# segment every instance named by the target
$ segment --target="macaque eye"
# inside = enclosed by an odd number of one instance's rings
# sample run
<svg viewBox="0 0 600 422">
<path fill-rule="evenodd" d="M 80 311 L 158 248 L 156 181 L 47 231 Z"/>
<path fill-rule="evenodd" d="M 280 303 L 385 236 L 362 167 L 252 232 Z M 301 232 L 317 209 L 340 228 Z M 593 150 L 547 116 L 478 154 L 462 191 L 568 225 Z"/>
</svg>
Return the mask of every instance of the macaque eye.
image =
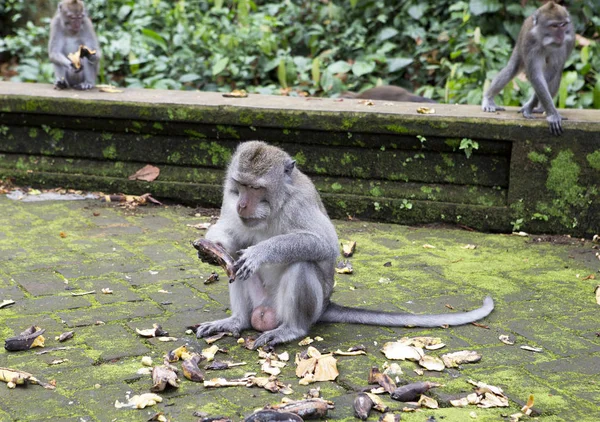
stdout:
<svg viewBox="0 0 600 422">
<path fill-rule="evenodd" d="M 239 190 L 236 188 L 231 188 L 230 191 L 231 194 L 235 195 L 239 195 Z"/>
</svg>

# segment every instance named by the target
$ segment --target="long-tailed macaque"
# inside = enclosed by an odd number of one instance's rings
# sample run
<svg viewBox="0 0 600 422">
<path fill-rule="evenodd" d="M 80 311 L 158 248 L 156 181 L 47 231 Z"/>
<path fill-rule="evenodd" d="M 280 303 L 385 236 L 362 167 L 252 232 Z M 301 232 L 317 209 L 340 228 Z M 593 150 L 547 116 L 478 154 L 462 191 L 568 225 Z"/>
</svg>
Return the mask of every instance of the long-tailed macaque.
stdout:
<svg viewBox="0 0 600 422">
<path fill-rule="evenodd" d="M 494 98 L 502 89 L 511 80 L 523 69 L 535 92 L 531 98 L 520 110 L 525 118 L 533 118 L 532 113 L 545 111 L 552 135 L 559 135 L 563 132 L 562 125 L 562 117 L 554 106 L 553 99 L 557 92 L 559 87 L 565 62 L 573 50 L 575 37 L 569 14 L 565 8 L 551 1 L 542 6 L 524 21 L 518 37 L 517 42 L 507 66 L 501 70 L 493 80 L 489 88 L 483 97 L 482 107 L 483 111 L 492 112 L 505 109 L 495 104 Z M 536 108 L 541 101 L 542 109 Z"/>
<path fill-rule="evenodd" d="M 334 282 L 334 269 L 339 252 L 336 231 L 311 180 L 295 167 L 295 161 L 281 149 L 258 141 L 251 141 L 240 144 L 233 156 L 227 171 L 220 219 L 206 233 L 206 238 L 223 246 L 235 259 L 236 280 L 229 284 L 229 289 L 232 315 L 228 318 L 201 324 L 197 330 L 197 337 L 203 337 L 218 332 L 231 332 L 238 337 L 241 330 L 252 328 L 264 332 L 256 339 L 255 348 L 267 344 L 271 346 L 303 337 L 316 322 L 338 322 L 390 326 L 410 326 L 429 327 L 466 324 L 487 316 L 494 308 L 493 300 L 487 296 L 482 307 L 470 312 L 434 315 L 416 315 L 365 310 L 340 306 L 330 301 Z"/>
<path fill-rule="evenodd" d="M 408 102 L 418 102 L 437 103 L 432 99 L 416 95 L 401 87 L 390 85 L 383 85 L 381 86 L 377 86 L 366 90 L 360 93 L 356 93 L 348 91 L 341 94 L 340 98 L 366 99 L 387 101 Z"/>
<path fill-rule="evenodd" d="M 94 88 L 99 67 L 100 53 L 98 41 L 90 19 L 86 15 L 84 4 L 81 0 L 62 0 L 59 4 L 51 23 L 49 45 L 48 44 L 49 57 L 54 66 L 56 80 L 55 85 L 56 89 L 72 88 L 82 90 L 88 90 Z M 79 68 L 67 56 L 79 50 L 82 45 L 86 47 L 82 52 Z"/>
</svg>

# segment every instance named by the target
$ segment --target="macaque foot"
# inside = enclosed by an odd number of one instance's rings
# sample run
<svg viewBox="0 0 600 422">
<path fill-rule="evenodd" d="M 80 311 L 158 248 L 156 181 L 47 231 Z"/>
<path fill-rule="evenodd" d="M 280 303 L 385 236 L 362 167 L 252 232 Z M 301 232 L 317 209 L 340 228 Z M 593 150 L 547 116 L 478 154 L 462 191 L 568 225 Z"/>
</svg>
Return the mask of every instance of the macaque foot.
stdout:
<svg viewBox="0 0 600 422">
<path fill-rule="evenodd" d="M 505 109 L 504 107 L 500 107 L 496 105 L 494 101 L 491 99 L 484 98 L 482 104 L 482 110 L 485 112 L 489 112 L 504 111 Z"/>
<path fill-rule="evenodd" d="M 54 89 L 61 90 L 69 88 L 67 82 L 63 79 L 57 79 L 54 84 Z"/>
<path fill-rule="evenodd" d="M 94 88 L 94 84 L 88 83 L 81 83 L 79 84 L 74 86 L 74 89 L 79 90 L 89 90 Z"/>
<path fill-rule="evenodd" d="M 537 114 L 542 114 L 544 113 L 544 109 L 541 107 L 537 107 L 532 110 L 532 113 Z"/>
<path fill-rule="evenodd" d="M 531 119 L 535 118 L 532 113 L 532 110 L 524 107 L 520 109 L 519 112 L 522 113 L 523 117 L 527 119 Z"/>
<path fill-rule="evenodd" d="M 308 332 L 306 330 L 302 330 L 294 329 L 288 326 L 284 326 L 282 325 L 275 329 L 264 333 L 256 339 L 254 345 L 254 349 L 267 345 L 271 347 L 305 336 Z"/>
<path fill-rule="evenodd" d="M 196 333 L 196 337 L 199 338 L 206 337 L 217 333 L 224 332 L 231 332 L 234 337 L 240 337 L 240 332 L 245 328 L 240 321 L 236 318 L 231 317 L 220 320 L 218 320 L 201 324 L 197 329 Z"/>
</svg>

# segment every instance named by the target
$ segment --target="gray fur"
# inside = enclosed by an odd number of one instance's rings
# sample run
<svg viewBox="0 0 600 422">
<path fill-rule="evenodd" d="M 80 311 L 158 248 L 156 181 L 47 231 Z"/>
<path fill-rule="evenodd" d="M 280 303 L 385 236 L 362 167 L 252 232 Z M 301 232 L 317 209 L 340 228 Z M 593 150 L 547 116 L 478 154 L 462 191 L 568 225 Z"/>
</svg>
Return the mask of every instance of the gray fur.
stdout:
<svg viewBox="0 0 600 422">
<path fill-rule="evenodd" d="M 520 71 L 525 70 L 526 75 L 534 89 L 535 93 L 520 110 L 525 118 L 532 118 L 532 113 L 541 111 L 537 106 L 539 102 L 547 115 L 551 133 L 558 136 L 563 132 L 562 125 L 563 118 L 554 106 L 553 98 L 558 90 L 564 66 L 573 49 L 575 40 L 574 31 L 569 15 L 565 8 L 552 2 L 548 2 L 540 8 L 524 21 L 517 42 L 507 66 L 499 72 L 484 95 L 482 103 L 482 110 L 488 112 L 500 111 L 505 109 L 495 104 L 494 98 Z M 564 38 L 561 44 L 557 45 L 552 35 L 559 31 L 564 33 Z M 550 25 L 559 23 L 564 26 L 555 29 Z"/>
<path fill-rule="evenodd" d="M 50 25 L 50 35 L 48 47 L 50 61 L 53 63 L 56 80 L 55 85 L 56 89 L 72 88 L 82 90 L 88 90 L 95 86 L 101 54 L 97 37 L 91 21 L 87 16 L 82 1 L 62 0 L 59 5 Z M 75 69 L 67 56 L 77 51 L 80 45 L 84 45 L 91 50 L 96 50 L 95 54 L 88 57 L 81 58 L 81 69 Z M 70 31 L 67 25 L 67 20 L 70 13 L 82 15 L 80 31 Z"/>
<path fill-rule="evenodd" d="M 309 178 L 290 164 L 291 158 L 280 149 L 257 141 L 250 141 L 240 145 L 233 156 L 227 172 L 220 218 L 206 233 L 206 239 L 222 244 L 236 260 L 236 280 L 229 285 L 232 315 L 228 318 L 202 324 L 197 331 L 197 337 L 205 337 L 217 332 L 229 331 L 239 336 L 240 332 L 251 327 L 250 319 L 253 309 L 259 306 L 267 306 L 275 309 L 279 326 L 273 330 L 265 332 L 256 340 L 255 347 L 284 343 L 307 335 L 311 326 L 318 321 L 327 322 L 342 322 L 392 326 L 436 326 L 465 324 L 487 316 L 493 309 L 493 299 L 486 298 L 483 308 L 467 313 L 422 316 L 361 310 L 339 306 L 330 302 L 334 281 L 334 268 L 339 252 L 335 229 L 324 208 L 318 193 Z M 256 210 L 265 219 L 249 227 L 240 216 L 238 203 L 246 188 L 238 182 L 256 186 L 250 194 L 266 195 Z M 255 165 L 257 171 L 247 164 L 257 158 L 257 153 L 265 160 Z M 271 163 L 267 169 L 264 161 Z"/>
</svg>

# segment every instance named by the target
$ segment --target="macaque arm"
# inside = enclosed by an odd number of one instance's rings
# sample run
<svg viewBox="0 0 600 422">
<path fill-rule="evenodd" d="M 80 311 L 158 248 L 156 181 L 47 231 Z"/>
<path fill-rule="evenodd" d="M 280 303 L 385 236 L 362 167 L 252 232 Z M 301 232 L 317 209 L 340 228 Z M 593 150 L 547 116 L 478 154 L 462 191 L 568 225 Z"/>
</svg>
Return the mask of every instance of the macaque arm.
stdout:
<svg viewBox="0 0 600 422">
<path fill-rule="evenodd" d="M 62 47 L 64 43 L 62 39 L 61 29 L 58 22 L 54 19 L 51 24 L 50 38 L 49 43 L 49 57 L 50 61 L 56 65 L 61 66 L 67 67 L 67 68 L 71 66 L 71 62 L 63 51 L 62 52 Z"/>
<path fill-rule="evenodd" d="M 331 243 L 314 233 L 308 232 L 296 232 L 293 233 L 275 236 L 261 242 L 242 251 L 240 257 L 236 262 L 236 279 L 243 280 L 248 278 L 254 274 L 262 264 L 288 264 L 296 262 L 307 261 L 318 262 L 328 260 L 335 260 L 338 254 L 337 247 L 337 243 L 335 249 L 331 247 Z"/>
</svg>

